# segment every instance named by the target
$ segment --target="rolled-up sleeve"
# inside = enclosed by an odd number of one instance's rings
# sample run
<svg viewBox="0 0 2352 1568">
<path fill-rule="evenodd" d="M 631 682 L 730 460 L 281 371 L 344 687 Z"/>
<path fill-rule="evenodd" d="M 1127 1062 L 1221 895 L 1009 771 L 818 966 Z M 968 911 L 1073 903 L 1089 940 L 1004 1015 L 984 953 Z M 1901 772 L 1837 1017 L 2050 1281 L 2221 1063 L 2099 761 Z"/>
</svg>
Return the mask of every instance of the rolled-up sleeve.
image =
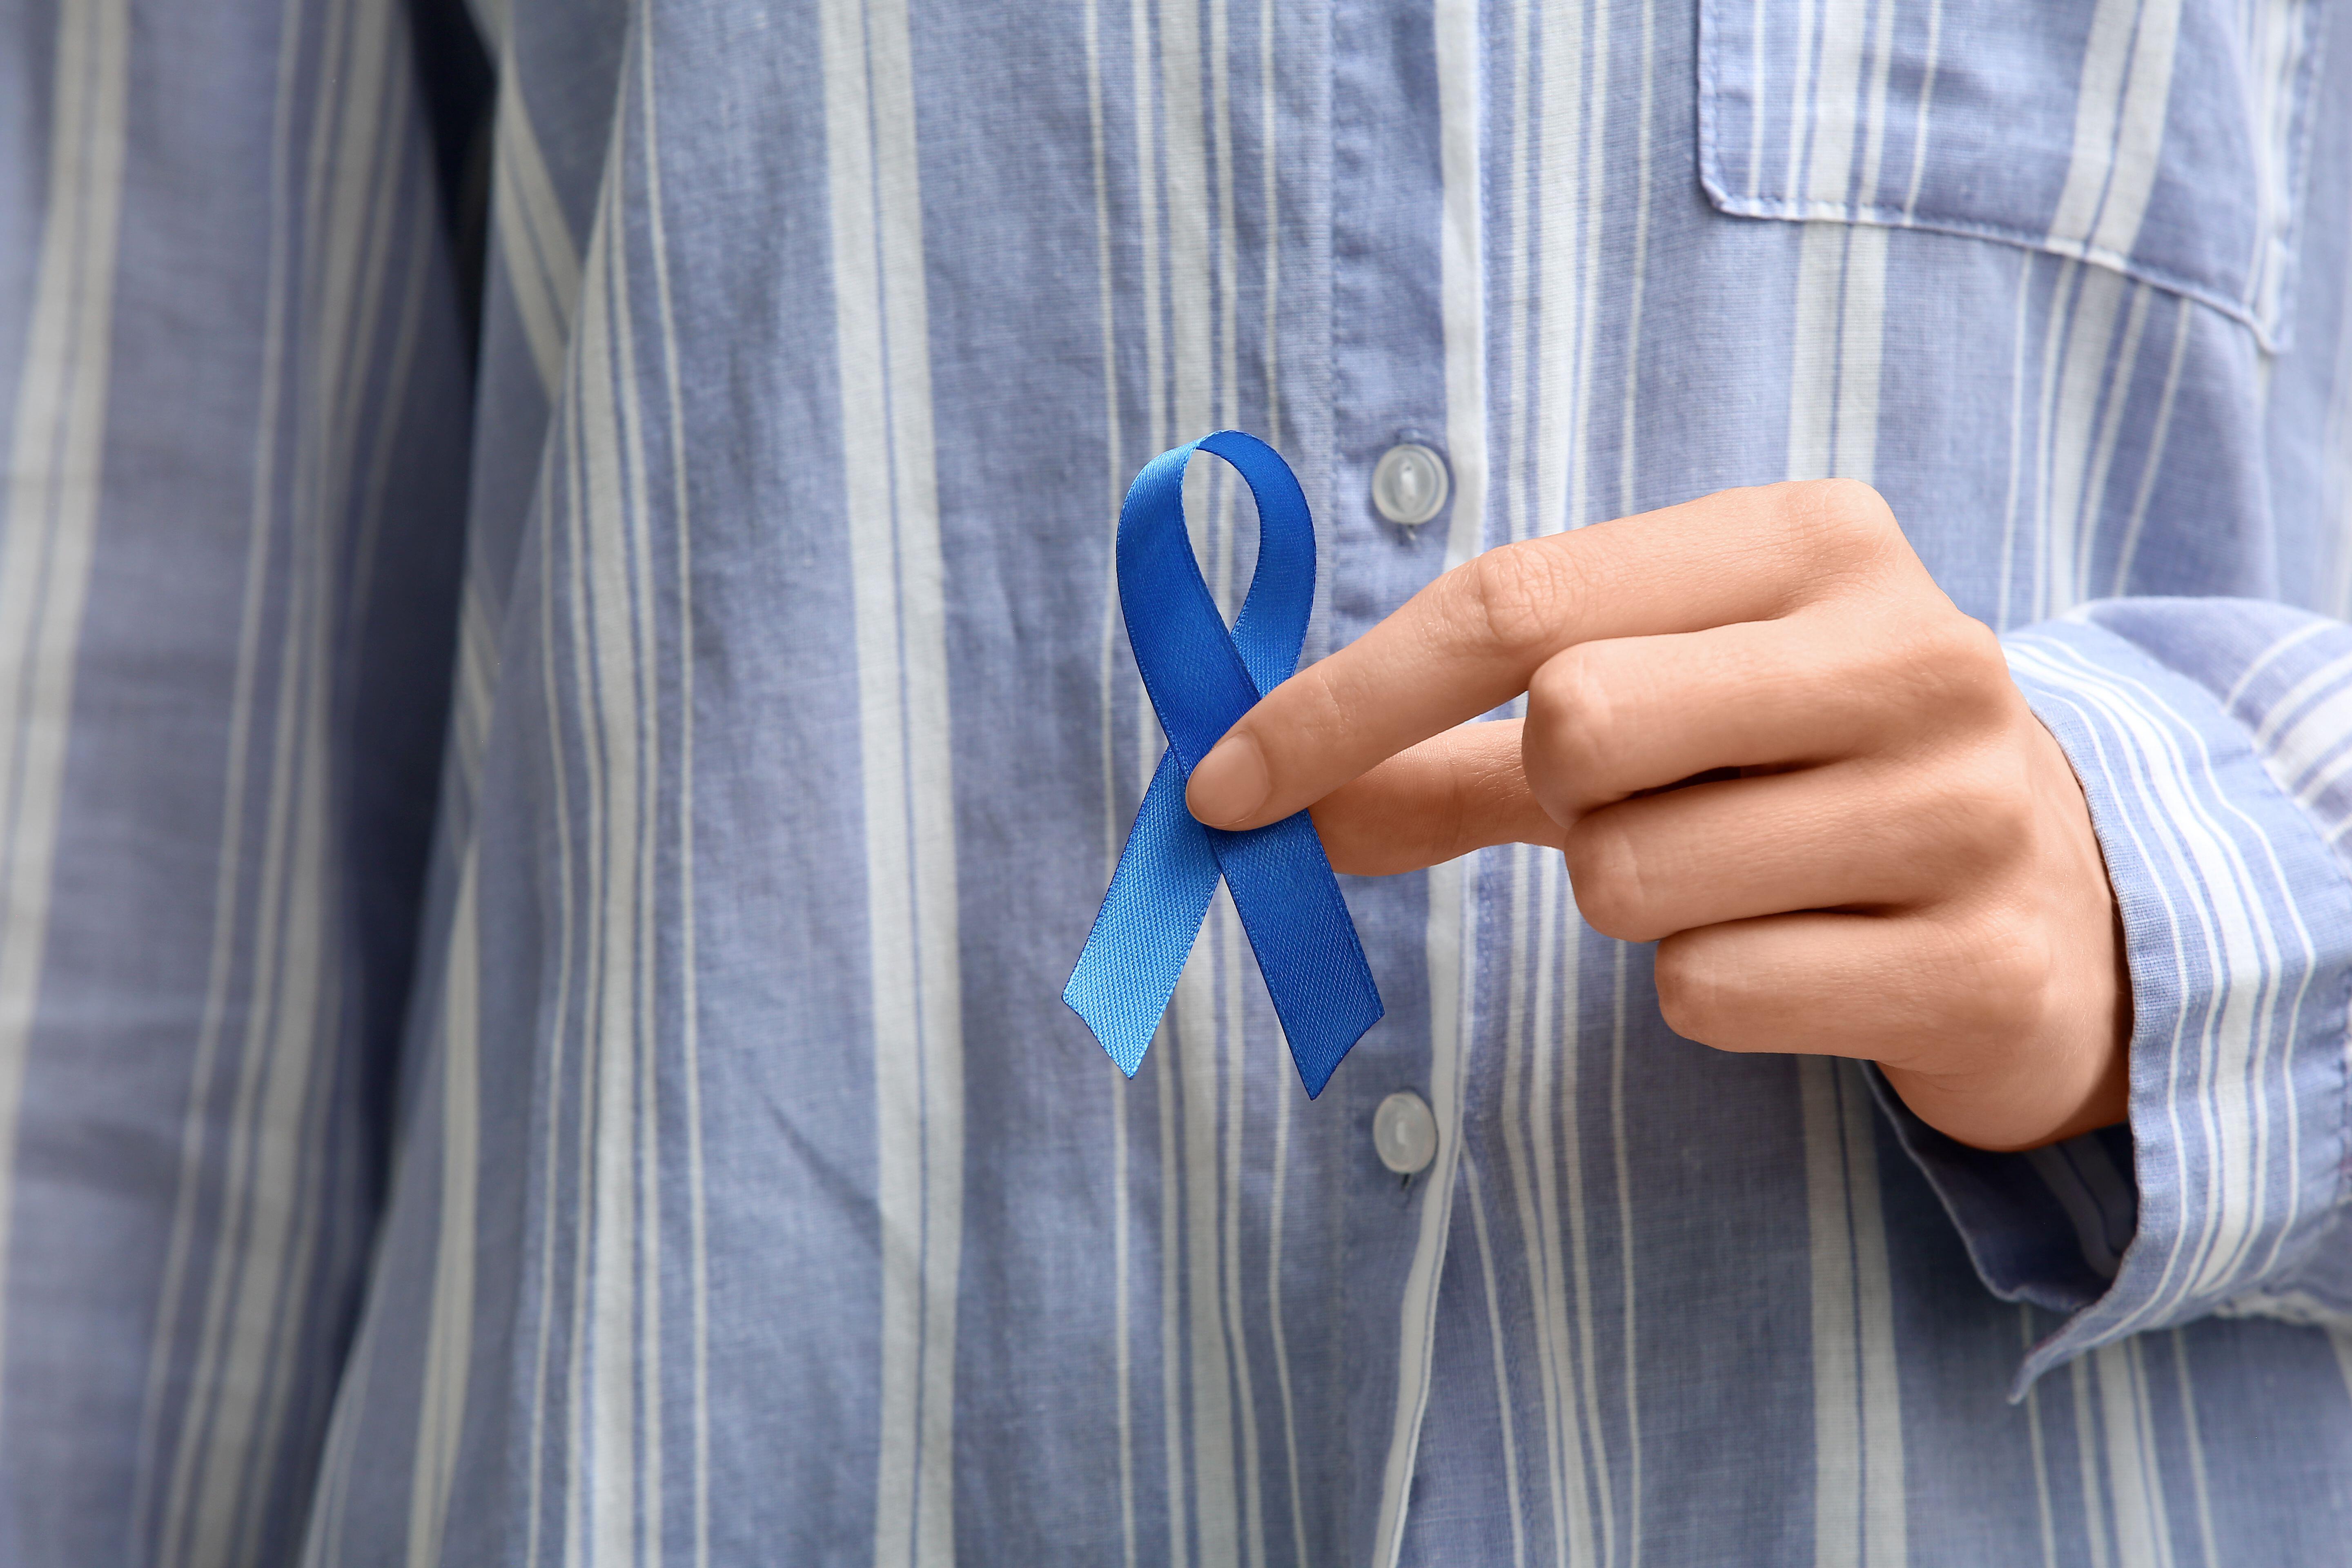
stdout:
<svg viewBox="0 0 2352 1568">
<path fill-rule="evenodd" d="M 1925 1126 L 1879 1085 L 1902 1142 L 1938 1191 L 1989 1289 L 2066 1315 L 2064 1325 L 2031 1352 L 2018 1373 L 2018 1394 L 2043 1371 L 2118 1337 L 2215 1314 L 2259 1314 L 2307 1322 L 2352 1321 L 2352 1239 L 2343 1233 L 2347 1152 L 2347 1010 L 2352 992 L 2352 627 L 2270 603 L 2214 598 L 2107 600 L 2005 638 L 2014 677 L 2067 753 L 2084 787 L 2121 913 L 2133 993 L 2129 1124 L 2029 1153 L 1993 1153 L 1965 1147 Z"/>
</svg>

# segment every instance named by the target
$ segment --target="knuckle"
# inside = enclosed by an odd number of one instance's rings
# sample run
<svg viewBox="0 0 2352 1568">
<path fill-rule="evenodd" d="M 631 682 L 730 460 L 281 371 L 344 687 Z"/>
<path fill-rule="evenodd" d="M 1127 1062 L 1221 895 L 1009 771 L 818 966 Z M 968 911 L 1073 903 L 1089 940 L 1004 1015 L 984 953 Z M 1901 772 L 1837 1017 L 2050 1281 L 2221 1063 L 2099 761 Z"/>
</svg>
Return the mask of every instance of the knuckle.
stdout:
<svg viewBox="0 0 2352 1568">
<path fill-rule="evenodd" d="M 1773 487 L 1782 526 L 1830 563 L 1857 566 L 1877 560 L 1900 542 L 1902 535 L 1890 507 L 1872 486 L 1849 477 L 1789 481 Z"/>
<path fill-rule="evenodd" d="M 2007 712 L 2015 691 L 1997 635 L 1982 623 L 1966 616 L 1950 614 L 1926 618 L 1904 637 L 1902 656 L 1913 672 L 1921 693 L 1942 713 L 1980 720 Z"/>
<path fill-rule="evenodd" d="M 2011 731 L 2029 711 L 2011 676 L 1997 636 L 1982 624 L 1955 612 L 1927 616 L 1907 615 L 1905 605 L 1892 605 L 1870 620 L 1845 666 L 1864 679 L 1875 679 L 1878 695 L 1873 703 L 1889 737 L 1902 736 L 1939 748 L 1954 739 Z"/>
<path fill-rule="evenodd" d="M 1940 617 L 1938 623 L 1948 642 L 1948 656 L 1953 667 L 1969 671 L 1976 679 L 2005 690 L 2011 687 L 2005 651 L 1998 635 L 1987 623 L 1963 614 Z"/>
<path fill-rule="evenodd" d="M 2031 847 L 2037 824 L 2029 783 L 2016 761 L 1999 748 L 1982 747 L 1938 773 L 1932 809 L 1941 837 L 1977 868 L 2007 861 Z"/>
<path fill-rule="evenodd" d="M 1532 542 L 1502 546 L 1473 558 L 1462 568 L 1466 611 L 1475 621 L 1471 629 L 1499 653 L 1517 656 L 1547 646 L 1554 636 L 1574 586 L 1563 552 L 1543 549 Z"/>
</svg>

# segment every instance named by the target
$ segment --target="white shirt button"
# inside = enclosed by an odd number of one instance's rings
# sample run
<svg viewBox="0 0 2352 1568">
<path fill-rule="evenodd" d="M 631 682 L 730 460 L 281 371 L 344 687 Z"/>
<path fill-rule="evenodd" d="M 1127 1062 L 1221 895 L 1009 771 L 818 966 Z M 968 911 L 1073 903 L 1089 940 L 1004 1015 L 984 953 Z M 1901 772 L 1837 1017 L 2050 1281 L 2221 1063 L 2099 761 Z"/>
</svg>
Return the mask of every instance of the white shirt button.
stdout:
<svg viewBox="0 0 2352 1568">
<path fill-rule="evenodd" d="M 1435 451 L 1419 443 L 1404 442 L 1391 447 L 1380 458 L 1372 474 L 1371 489 L 1375 509 L 1390 522 L 1404 526 L 1415 526 L 1432 520 L 1445 505 L 1451 486 L 1445 463 Z"/>
<path fill-rule="evenodd" d="M 1373 1123 L 1373 1139 L 1379 1158 L 1388 1170 L 1406 1177 L 1417 1173 L 1429 1166 L 1437 1152 L 1438 1131 L 1432 1110 L 1419 1094 L 1401 1090 L 1387 1097 L 1376 1110 Z"/>
</svg>

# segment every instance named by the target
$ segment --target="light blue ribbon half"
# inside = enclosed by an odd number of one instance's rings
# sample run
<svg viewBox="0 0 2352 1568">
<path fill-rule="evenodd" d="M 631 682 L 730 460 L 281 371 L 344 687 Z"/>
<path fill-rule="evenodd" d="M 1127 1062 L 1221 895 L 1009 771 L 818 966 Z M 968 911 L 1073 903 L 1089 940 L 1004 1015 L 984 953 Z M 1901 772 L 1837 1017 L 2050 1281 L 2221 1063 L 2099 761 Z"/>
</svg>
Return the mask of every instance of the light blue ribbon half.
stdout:
<svg viewBox="0 0 2352 1568">
<path fill-rule="evenodd" d="M 1201 927 L 1221 873 L 1228 884 L 1308 1096 L 1317 1097 L 1345 1054 L 1384 1013 L 1351 919 L 1307 812 L 1240 834 L 1208 828 L 1189 814 L 1183 796 L 1191 770 L 1252 705 L 1294 672 L 1311 609 L 1316 565 L 1313 524 L 1304 495 L 1287 463 L 1266 443 L 1239 431 L 1223 431 L 1160 454 L 1138 474 L 1122 506 L 1116 551 L 1120 605 L 1139 669 L 1170 744 L 1156 771 L 1064 996 L 1126 1075 L 1139 1069 Z M 1260 544 L 1251 588 L 1229 632 L 1202 576 L 1184 522 L 1181 487 L 1194 450 L 1212 452 L 1236 468 L 1251 489 L 1260 518 Z"/>
</svg>

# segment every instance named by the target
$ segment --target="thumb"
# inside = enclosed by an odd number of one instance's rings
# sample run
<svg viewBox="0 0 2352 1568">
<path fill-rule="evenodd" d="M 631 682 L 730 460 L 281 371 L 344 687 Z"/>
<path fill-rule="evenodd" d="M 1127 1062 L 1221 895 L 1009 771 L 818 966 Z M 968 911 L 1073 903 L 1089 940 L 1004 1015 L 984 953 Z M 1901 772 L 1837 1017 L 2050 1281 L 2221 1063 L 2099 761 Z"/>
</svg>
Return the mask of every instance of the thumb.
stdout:
<svg viewBox="0 0 2352 1568">
<path fill-rule="evenodd" d="M 1559 848 L 1565 833 L 1543 810 L 1528 790 L 1521 757 L 1522 720 L 1464 723 L 1398 753 L 1317 802 L 1309 809 L 1334 869 L 1358 875 L 1391 875 L 1432 866 L 1491 845 L 1524 841 Z"/>
</svg>

